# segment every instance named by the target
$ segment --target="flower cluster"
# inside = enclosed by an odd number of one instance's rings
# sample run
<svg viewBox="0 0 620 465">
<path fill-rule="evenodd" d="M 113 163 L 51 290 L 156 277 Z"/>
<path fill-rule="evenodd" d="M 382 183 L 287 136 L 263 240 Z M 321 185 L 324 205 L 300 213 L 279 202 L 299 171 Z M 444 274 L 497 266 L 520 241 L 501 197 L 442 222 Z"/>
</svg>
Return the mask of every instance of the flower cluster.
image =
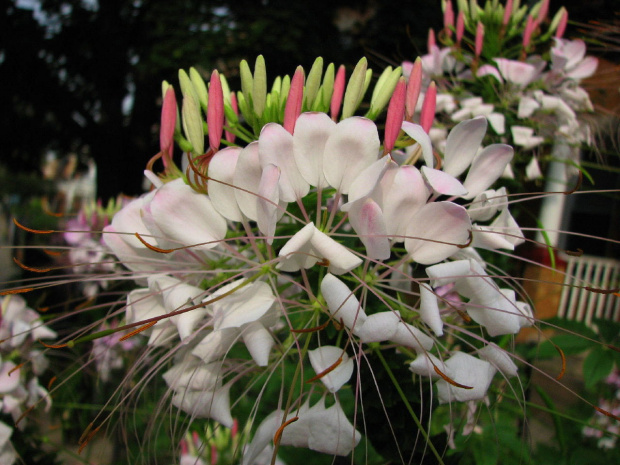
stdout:
<svg viewBox="0 0 620 465">
<path fill-rule="evenodd" d="M 38 377 L 44 373 L 49 363 L 43 351 L 33 347 L 34 341 L 56 339 L 56 333 L 44 325 L 36 311 L 28 307 L 24 299 L 18 295 L 7 295 L 0 300 L 0 402 L 2 413 L 10 415 L 20 428 L 25 427 L 27 415 L 34 407 L 44 401 L 46 411 L 51 407 L 51 398 L 45 388 L 40 385 Z M 0 463 L 11 465 L 18 459 L 10 440 L 13 429 L 0 420 Z"/>
<path fill-rule="evenodd" d="M 540 178 L 544 170 L 538 162 L 545 161 L 541 147 L 556 140 L 572 145 L 591 144 L 590 126 L 579 115 L 593 110 L 587 91 L 580 86 L 581 80 L 592 75 L 597 67 L 597 59 L 586 55 L 586 44 L 581 40 L 562 39 L 569 15 L 563 7 L 550 22 L 548 18 L 549 0 L 542 0 L 530 9 L 510 0 L 503 6 L 496 1 L 487 0 L 483 8 L 472 2 L 458 1 L 458 14 L 456 20 L 451 0 L 443 1 L 444 27 L 439 37 L 444 47 L 437 45 L 434 32 L 429 33 L 428 52 L 415 63 L 407 62 L 403 64 L 405 75 L 423 73 L 425 86 L 433 85 L 432 93 L 437 93 L 437 120 L 434 128 L 430 130 L 435 143 L 441 150 L 449 128 L 466 118 L 482 115 L 487 117 L 492 128 L 487 140 L 504 142 L 513 145 L 517 151 L 514 162 L 505 176 L 528 180 Z M 562 161 L 569 165 L 579 164 L 578 158 Z"/>
<path fill-rule="evenodd" d="M 617 419 L 620 414 L 620 372 L 616 370 L 606 378 L 605 383 L 611 395 L 600 400 L 600 405 L 603 410 L 610 413 L 617 418 L 612 418 L 598 411 L 594 414 L 589 423 L 590 425 L 583 428 L 583 435 L 597 439 L 597 447 L 604 449 L 615 449 L 620 432 L 620 425 Z"/>
<path fill-rule="evenodd" d="M 208 89 L 196 73 L 181 73 L 182 123 L 178 121 L 173 87 L 165 83 L 161 145 L 164 172 L 155 175 L 152 160 L 144 174 L 154 187 L 150 192 L 125 204 L 103 230 L 102 243 L 126 267 L 137 286 L 127 294 L 123 324 L 79 340 L 87 340 L 132 329 L 118 341 L 146 335 L 146 344 L 167 386 L 174 406 L 187 413 L 190 419 L 208 418 L 232 429 L 235 404 L 241 407 L 258 383 L 268 384 L 282 366 L 298 367 L 293 379 L 283 378 L 278 399 L 255 398 L 270 410 L 253 407 L 246 424 L 260 421 L 243 453 L 243 463 L 249 465 L 285 444 L 335 455 L 349 455 L 362 438 L 355 419 L 340 401 L 341 392 L 358 392 L 362 380 L 352 376 L 366 362 L 367 354 L 396 349 L 414 375 L 434 381 L 439 403 L 467 402 L 484 400 L 497 372 L 507 379 L 518 373 L 506 344 L 490 342 L 496 336 L 513 335 L 534 322 L 531 310 L 504 279 L 501 287 L 476 249 L 511 250 L 525 239 L 509 211 L 506 188 L 492 188 L 513 158 L 512 147 L 500 143 L 481 148 L 488 124 L 485 117 L 462 120 L 448 135 L 443 158 L 437 158 L 425 127 L 405 121 L 409 91 L 397 68 L 379 78 L 366 116 L 376 117 L 388 106 L 383 143 L 376 124 L 369 117 L 353 116 L 368 86 L 365 62 L 358 64 L 347 85 L 337 76 L 329 92 L 329 71 L 322 81 L 297 69 L 285 98 L 281 97 L 286 79 L 277 79 L 270 94 L 264 94 L 264 69 L 259 58 L 254 75 L 247 76 L 237 99 L 243 119 L 235 120 L 234 99 L 225 100 L 225 81 L 214 71 Z M 242 147 L 233 145 L 219 150 L 222 138 L 233 144 L 233 132 L 250 139 L 254 125 L 262 125 L 255 140 Z M 174 162 L 173 139 L 188 153 L 182 170 Z M 310 109 L 322 110 L 328 102 L 331 115 Z M 203 153 L 207 136 L 210 148 Z"/>
</svg>

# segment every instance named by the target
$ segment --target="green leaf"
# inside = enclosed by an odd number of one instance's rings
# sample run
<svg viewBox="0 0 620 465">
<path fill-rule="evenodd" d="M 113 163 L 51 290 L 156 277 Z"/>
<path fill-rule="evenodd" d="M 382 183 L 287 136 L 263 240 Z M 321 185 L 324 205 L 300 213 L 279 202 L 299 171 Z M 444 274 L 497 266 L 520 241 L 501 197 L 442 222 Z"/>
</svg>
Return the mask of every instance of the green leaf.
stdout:
<svg viewBox="0 0 620 465">
<path fill-rule="evenodd" d="M 610 350 L 600 346 L 593 349 L 584 361 L 583 367 L 583 371 L 586 387 L 587 389 L 591 389 L 600 381 L 607 377 L 612 371 L 614 364 L 614 358 Z"/>
<path fill-rule="evenodd" d="M 562 334 L 551 338 L 551 341 L 545 341 L 537 347 L 532 348 L 528 354 L 528 358 L 542 358 L 540 359 L 559 357 L 560 354 L 553 343 L 554 343 L 563 351 L 565 355 L 572 355 L 581 353 L 594 347 L 598 347 L 597 343 L 579 335 L 567 334 Z"/>
</svg>

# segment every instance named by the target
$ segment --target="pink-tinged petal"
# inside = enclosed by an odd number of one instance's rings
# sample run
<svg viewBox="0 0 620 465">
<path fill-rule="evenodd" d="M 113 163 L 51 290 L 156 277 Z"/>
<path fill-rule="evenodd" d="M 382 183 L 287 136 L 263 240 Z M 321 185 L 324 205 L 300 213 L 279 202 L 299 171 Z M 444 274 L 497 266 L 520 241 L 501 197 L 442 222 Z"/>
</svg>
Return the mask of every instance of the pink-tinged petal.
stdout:
<svg viewBox="0 0 620 465">
<path fill-rule="evenodd" d="M 402 129 L 406 134 L 417 142 L 422 150 L 423 160 L 427 166 L 432 167 L 434 162 L 433 150 L 431 140 L 427 131 L 424 130 L 422 126 L 405 121 L 402 125 Z"/>
<path fill-rule="evenodd" d="M 348 202 L 341 207 L 341 211 L 349 211 L 353 203 L 361 199 L 370 195 L 374 191 L 387 169 L 395 165 L 390 156 L 386 155 L 373 163 L 362 171 L 355 179 L 352 183 L 349 189 Z"/>
<path fill-rule="evenodd" d="M 478 57 L 480 56 L 482 51 L 485 31 L 484 30 L 484 26 L 482 22 L 478 22 L 476 29 L 475 40 L 475 56 Z"/>
<path fill-rule="evenodd" d="M 297 119 L 301 112 L 303 99 L 305 75 L 302 67 L 298 66 L 292 79 L 286 104 L 285 109 L 283 125 L 286 131 L 293 134 Z"/>
<path fill-rule="evenodd" d="M 450 202 L 434 202 L 423 206 L 413 218 L 407 230 L 408 237 L 405 241 L 405 248 L 414 261 L 425 265 L 436 263 L 449 257 L 458 251 L 460 246 L 465 246 L 469 240 L 471 224 L 467 211 L 462 207 Z"/>
<path fill-rule="evenodd" d="M 150 204 L 150 209 L 153 220 L 166 238 L 180 246 L 191 246 L 195 250 L 207 250 L 216 247 L 220 241 L 225 238 L 227 230 L 226 220 L 215 210 L 208 195 L 200 194 L 184 183 L 181 178 L 166 184 L 161 188 L 157 190 Z"/>
<path fill-rule="evenodd" d="M 390 153 L 393 149 L 403 121 L 405 112 L 405 103 L 406 85 L 404 77 L 401 77 L 396 85 L 388 106 L 385 129 L 384 146 L 384 153 Z"/>
<path fill-rule="evenodd" d="M 344 94 L 345 89 L 346 73 L 344 65 L 341 65 L 338 69 L 334 82 L 334 88 L 331 100 L 330 107 L 330 111 L 332 121 L 337 121 Z"/>
<path fill-rule="evenodd" d="M 502 135 L 505 133 L 505 116 L 500 113 L 493 112 L 487 115 L 486 116 L 489 123 L 497 135 Z"/>
<path fill-rule="evenodd" d="M 160 150 L 166 155 L 163 157 L 164 165 L 166 168 L 169 164 L 174 142 L 174 134 L 176 126 L 177 111 L 177 104 L 173 87 L 169 87 L 166 92 L 162 106 L 160 134 Z"/>
<path fill-rule="evenodd" d="M 473 239 L 472 246 L 479 249 L 495 250 L 499 249 L 514 250 L 514 245 L 507 241 L 503 234 L 499 233 L 489 226 L 482 226 L 474 224 L 472 227 L 472 231 Z"/>
<path fill-rule="evenodd" d="M 233 178 L 233 183 L 236 188 L 234 194 L 240 210 L 245 216 L 254 221 L 258 220 L 257 205 L 257 194 L 262 174 L 262 169 L 260 163 L 258 148 L 258 142 L 253 142 L 244 148 L 239 155 L 236 166 Z"/>
<path fill-rule="evenodd" d="M 360 239 L 366 248 L 367 256 L 372 259 L 383 260 L 390 258 L 391 250 L 382 211 L 378 204 L 370 198 L 355 202 L 349 212 L 349 221 Z"/>
<path fill-rule="evenodd" d="M 490 343 L 478 351 L 478 354 L 481 359 L 485 360 L 495 367 L 499 371 L 508 377 L 513 377 L 518 375 L 518 369 L 517 367 L 508 354 L 508 352 L 502 349 L 494 343 Z"/>
<path fill-rule="evenodd" d="M 479 400 L 485 397 L 493 377 L 496 371 L 492 365 L 473 356 L 460 352 L 456 352 L 452 357 L 445 362 L 446 369 L 447 373 L 444 372 L 450 379 L 457 383 L 473 389 L 467 389 L 454 386 L 443 379 L 437 381 L 438 397 L 441 404 L 457 401 L 463 402 L 468 401 Z"/>
<path fill-rule="evenodd" d="M 304 113 L 297 119 L 293 141 L 293 152 L 295 161 L 300 172 L 303 177 L 310 185 L 322 188 L 327 186 L 327 182 L 324 175 L 323 164 L 323 154 L 327 140 L 334 130 L 336 125 L 325 113 Z"/>
<path fill-rule="evenodd" d="M 515 246 L 519 245 L 525 242 L 523 233 L 515 220 L 506 207 L 490 225 L 493 228 L 505 234 L 506 240 Z"/>
<path fill-rule="evenodd" d="M 434 81 L 432 81 L 429 86 L 425 94 L 420 116 L 420 124 L 426 133 L 428 133 L 432 126 L 435 116 L 437 93 L 436 85 Z"/>
<path fill-rule="evenodd" d="M 384 189 L 388 190 L 384 196 L 383 207 L 383 213 L 388 234 L 394 237 L 396 241 L 400 242 L 404 241 L 408 224 L 420 208 L 425 205 L 430 195 L 421 174 L 418 169 L 412 166 L 401 166 L 396 171 L 391 184 Z"/>
<path fill-rule="evenodd" d="M 431 350 L 434 344 L 433 339 L 417 328 L 407 323 L 399 322 L 397 326 L 397 330 L 390 340 L 395 343 L 400 345 L 414 349 L 417 352 L 423 352 Z"/>
<path fill-rule="evenodd" d="M 557 30 L 556 28 L 555 38 L 560 39 L 562 38 L 565 32 L 567 26 L 568 18 L 568 13 L 566 9 L 564 9 L 563 13 L 562 11 L 562 16 L 558 25 Z"/>
<path fill-rule="evenodd" d="M 292 202 L 305 196 L 309 191 L 309 184 L 302 176 L 295 162 L 295 158 L 293 154 L 293 136 L 280 125 L 273 123 L 269 123 L 262 128 L 258 143 L 259 156 L 261 167 L 265 168 L 268 164 L 272 164 L 276 166 L 280 169 L 280 180 L 279 184 L 280 194 L 280 199 L 285 202 Z"/>
<path fill-rule="evenodd" d="M 361 265 L 362 259 L 355 255 L 348 249 L 321 231 L 316 229 L 310 240 L 313 248 L 320 257 L 329 262 L 328 271 L 334 274 L 344 274 Z"/>
<path fill-rule="evenodd" d="M 512 159 L 514 154 L 514 150 L 511 146 L 503 144 L 494 144 L 487 147 L 474 159 L 463 186 L 467 189 L 468 194 L 463 197 L 467 199 L 472 199 L 487 189 L 501 176 L 505 169 Z"/>
<path fill-rule="evenodd" d="M 536 66 L 528 63 L 502 58 L 495 58 L 494 60 L 496 63 L 501 74 L 504 78 L 507 81 L 522 87 L 526 86 L 536 79 L 537 79 L 540 73 Z"/>
<path fill-rule="evenodd" d="M 420 283 L 420 315 L 422 319 L 437 336 L 443 336 L 443 322 L 439 310 L 437 297 L 433 290 L 427 284 Z"/>
<path fill-rule="evenodd" d="M 378 158 L 380 143 L 377 129 L 375 123 L 368 119 L 360 117 L 352 117 L 341 121 L 336 126 L 332 134 L 326 141 L 323 162 L 323 169 L 327 182 L 344 194 L 348 194 L 350 186 L 358 175 Z"/>
<path fill-rule="evenodd" d="M 311 240 L 316 230 L 314 223 L 309 223 L 292 236 L 280 250 L 278 255 L 284 259 L 278 264 L 277 268 L 283 271 L 293 272 L 298 271 L 303 268 L 306 269 L 312 267 L 317 262 L 319 258 L 311 253 L 312 249 Z"/>
<path fill-rule="evenodd" d="M 238 103 L 236 95 L 233 91 L 230 94 L 230 104 L 233 111 L 235 115 L 239 115 Z M 231 143 L 234 143 L 236 137 L 235 134 L 228 131 L 225 131 L 225 140 Z"/>
<path fill-rule="evenodd" d="M 463 121 L 456 125 L 450 132 L 447 138 L 444 159 L 443 171 L 455 177 L 457 177 L 464 172 L 471 163 L 479 149 L 487 129 L 487 121 L 484 116 L 480 116 L 473 119 Z"/>
<path fill-rule="evenodd" d="M 468 208 L 468 213 L 473 221 L 489 221 L 499 210 L 507 207 L 506 187 L 503 187 L 497 190 L 488 190 L 483 192 L 475 197 Z"/>
<path fill-rule="evenodd" d="M 422 62 L 419 56 L 413 64 L 409 76 L 406 91 L 405 103 L 406 115 L 405 119 L 408 121 L 412 121 L 421 89 L 422 81 Z"/>
<path fill-rule="evenodd" d="M 242 336 L 245 344 L 253 359 L 257 365 L 263 367 L 268 365 L 270 351 L 274 344 L 273 338 L 268 330 L 259 322 L 252 322 L 243 328 Z"/>
<path fill-rule="evenodd" d="M 456 178 L 443 171 L 430 168 L 423 166 L 421 172 L 425 180 L 435 193 L 443 195 L 454 196 L 465 196 L 468 191 Z"/>
<path fill-rule="evenodd" d="M 369 316 L 361 327 L 355 333 L 363 343 L 380 342 L 391 340 L 395 336 L 401 319 L 398 313 L 391 311 L 384 311 Z"/>
<path fill-rule="evenodd" d="M 321 292 L 327 304 L 329 310 L 332 315 L 338 321 L 342 320 L 343 324 L 349 329 L 355 331 L 361 328 L 366 321 L 367 317 L 357 298 L 343 282 L 331 274 L 326 274 L 321 283 Z"/>
<path fill-rule="evenodd" d="M 440 375 L 435 370 L 436 366 L 444 375 L 447 371 L 443 362 L 435 356 L 427 352 L 423 352 L 418 354 L 416 358 L 409 366 L 410 371 L 421 376 L 429 377 L 432 379 L 439 379 Z"/>
<path fill-rule="evenodd" d="M 135 272 L 145 271 L 152 272 L 157 269 L 164 268 L 170 269 L 170 264 L 163 258 L 161 254 L 144 247 L 141 243 L 141 247 L 133 247 L 123 238 L 126 234 L 121 234 L 110 225 L 105 227 L 103 231 L 102 240 L 105 244 L 126 268 Z M 138 274 L 135 278 L 138 281 L 143 281 Z"/>
<path fill-rule="evenodd" d="M 278 216 L 279 202 L 279 183 L 281 176 L 281 171 L 277 166 L 269 164 L 264 167 L 258 189 L 257 209 L 258 219 L 257 221 L 259 229 L 266 237 L 266 241 L 269 245 L 273 243 Z"/>
<path fill-rule="evenodd" d="M 210 418 L 215 420 L 229 428 L 233 426 L 233 419 L 231 415 L 230 408 L 229 392 L 230 384 L 215 391 L 206 391 L 202 390 L 176 393 L 172 398 L 172 404 L 192 416 L 192 418 Z"/>
<path fill-rule="evenodd" d="M 209 142 L 210 146 L 213 151 L 217 151 L 220 145 L 223 131 L 224 117 L 224 101 L 221 81 L 217 70 L 214 70 L 211 75 L 209 90 L 209 95 L 207 107 L 207 119 Z"/>
<path fill-rule="evenodd" d="M 572 79 L 579 80 L 587 78 L 591 76 L 595 73 L 598 66 L 598 60 L 596 57 L 588 56 L 583 59 L 580 63 L 567 72 L 567 76 Z"/>
<path fill-rule="evenodd" d="M 0 371 L 0 394 L 5 394 L 9 393 L 18 387 L 21 383 L 21 371 L 18 367 L 16 370 L 16 366 L 12 361 L 7 361 L 2 363 Z"/>
<path fill-rule="evenodd" d="M 502 21 L 502 25 L 507 26 L 512 15 L 513 5 L 513 1 L 515 0 L 507 0 L 505 5 L 504 8 L 504 13 Z"/>
<path fill-rule="evenodd" d="M 461 43 L 464 33 L 465 27 L 464 22 L 464 13 L 461 9 L 459 12 L 457 16 L 456 29 L 456 43 L 459 44 Z"/>
<path fill-rule="evenodd" d="M 310 362 L 316 374 L 319 374 L 332 367 L 341 359 L 340 363 L 326 375 L 321 377 L 320 379 L 330 392 L 335 393 L 351 378 L 354 368 L 354 362 L 341 348 L 333 346 L 323 346 L 308 352 Z"/>
<path fill-rule="evenodd" d="M 239 222 L 243 220 L 243 215 L 239 207 L 235 196 L 234 179 L 235 171 L 238 159 L 242 149 L 238 147 L 228 147 L 217 152 L 212 158 L 209 163 L 209 179 L 207 184 L 207 188 L 214 207 L 220 214 L 229 220 Z"/>
<path fill-rule="evenodd" d="M 519 101 L 518 112 L 517 116 L 522 119 L 525 118 L 529 118 L 536 110 L 540 108 L 540 103 L 536 99 L 526 96 L 522 96 Z"/>
<path fill-rule="evenodd" d="M 544 177 L 543 175 L 536 157 L 532 157 L 530 161 L 527 165 L 525 170 L 526 180 L 533 180 Z"/>
<path fill-rule="evenodd" d="M 495 67 L 491 65 L 487 64 L 480 66 L 476 72 L 476 77 L 480 78 L 484 76 L 489 75 L 495 77 L 500 83 L 504 82 L 498 69 Z"/>
</svg>

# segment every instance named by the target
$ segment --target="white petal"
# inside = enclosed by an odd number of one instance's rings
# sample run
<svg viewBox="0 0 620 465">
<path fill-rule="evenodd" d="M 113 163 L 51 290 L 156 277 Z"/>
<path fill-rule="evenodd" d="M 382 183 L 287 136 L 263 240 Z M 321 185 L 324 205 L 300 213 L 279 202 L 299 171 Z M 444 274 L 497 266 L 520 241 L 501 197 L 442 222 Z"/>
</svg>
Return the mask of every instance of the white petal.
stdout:
<svg viewBox="0 0 620 465">
<path fill-rule="evenodd" d="M 210 333 L 192 350 L 192 354 L 200 358 L 207 363 L 218 359 L 227 352 L 234 343 L 235 343 L 238 336 L 238 328 L 226 328 L 221 330 L 217 330 Z"/>
<path fill-rule="evenodd" d="M 165 184 L 162 188 L 158 189 L 150 204 L 150 210 L 154 221 L 165 236 L 175 243 L 182 246 L 194 246 L 193 249 L 206 250 L 213 248 L 225 237 L 227 229 L 227 222 L 214 208 L 210 199 L 207 195 L 198 193 L 184 183 L 182 178 Z"/>
<path fill-rule="evenodd" d="M 443 361 L 442 361 L 433 355 L 427 352 L 422 352 L 417 355 L 415 360 L 410 363 L 409 368 L 413 373 L 423 376 L 429 377 L 432 379 L 439 379 L 440 375 L 435 370 L 435 365 L 443 374 L 447 371 Z"/>
<path fill-rule="evenodd" d="M 323 346 L 308 352 L 310 362 L 314 370 L 317 375 L 323 372 L 337 363 L 340 358 L 342 358 L 340 363 L 326 375 L 321 377 L 320 379 L 330 392 L 335 393 L 351 378 L 354 368 L 354 363 L 341 348 L 333 346 Z"/>
<path fill-rule="evenodd" d="M 456 352 L 452 357 L 445 362 L 447 373 L 443 373 L 448 376 L 455 382 L 473 389 L 467 389 L 454 386 L 442 379 L 437 381 L 438 395 L 440 404 L 449 402 L 458 401 L 462 402 L 482 399 L 485 396 L 496 370 L 492 365 L 487 362 L 461 352 Z"/>
<path fill-rule="evenodd" d="M 230 386 L 225 386 L 215 391 L 182 391 L 174 395 L 172 399 L 172 404 L 194 417 L 199 418 L 212 418 L 228 428 L 233 427 L 233 419 L 231 415 L 230 408 L 229 392 Z"/>
<path fill-rule="evenodd" d="M 235 189 L 234 194 L 239 207 L 243 214 L 255 222 L 258 218 L 257 207 L 257 194 L 262 173 L 262 169 L 260 163 L 258 149 L 258 142 L 253 142 L 244 148 L 239 155 L 233 177 L 233 184 L 240 189 Z"/>
<path fill-rule="evenodd" d="M 234 180 L 235 170 L 239 156 L 241 152 L 241 148 L 237 147 L 228 147 L 215 153 L 209 163 L 208 172 L 209 178 L 207 184 L 210 199 L 211 199 L 216 210 L 224 217 L 232 221 L 242 221 L 243 217 L 235 196 L 236 188 L 229 186 L 234 184 Z"/>
<path fill-rule="evenodd" d="M 364 197 L 369 196 L 376 187 L 386 170 L 394 163 L 389 155 L 386 155 L 363 170 L 353 181 L 349 189 L 348 204 L 343 205 L 341 208 L 342 211 L 348 211 L 348 205 Z"/>
<path fill-rule="evenodd" d="M 464 172 L 471 163 L 479 148 L 487 128 L 487 121 L 485 117 L 481 116 L 476 118 L 464 121 L 456 125 L 449 133 L 446 143 L 446 148 L 444 156 L 444 162 L 443 171 L 455 177 L 457 177 Z"/>
<path fill-rule="evenodd" d="M 532 157 L 530 161 L 527 165 L 525 171 L 526 176 L 526 180 L 534 180 L 543 177 L 543 175 L 536 157 Z"/>
<path fill-rule="evenodd" d="M 508 145 L 502 144 L 494 144 L 485 148 L 479 155 L 475 157 L 464 183 L 464 187 L 468 190 L 468 194 L 463 198 L 472 199 L 479 194 L 488 188 L 501 176 L 505 169 L 512 159 L 514 154 L 513 148 Z"/>
<path fill-rule="evenodd" d="M 292 236 L 280 250 L 278 255 L 283 258 L 277 266 L 279 270 L 291 272 L 298 271 L 303 268 L 306 269 L 312 267 L 318 261 L 319 257 L 312 255 L 312 246 L 310 241 L 317 230 L 313 223 L 309 223 Z"/>
<path fill-rule="evenodd" d="M 243 328 L 243 332 L 242 334 L 244 342 L 250 354 L 258 366 L 268 366 L 269 355 L 274 342 L 273 338 L 267 329 L 260 322 L 252 322 Z"/>
<path fill-rule="evenodd" d="M 268 164 L 272 164 L 278 167 L 281 172 L 280 183 L 280 198 L 286 202 L 292 202 L 305 196 L 309 190 L 309 184 L 302 176 L 297 166 L 293 153 L 293 136 L 280 125 L 273 123 L 269 123 L 262 128 L 258 143 L 259 156 L 261 167 L 265 168 Z"/>
<path fill-rule="evenodd" d="M 326 113 L 303 113 L 298 118 L 295 125 L 293 140 L 293 149 L 294 157 L 300 172 L 303 177 L 310 185 L 324 188 L 327 184 L 323 171 L 323 158 L 324 148 L 328 138 L 334 130 L 336 124 Z"/>
<path fill-rule="evenodd" d="M 322 412 L 317 412 L 312 415 L 312 419 L 309 423 L 310 436 L 308 438 L 308 447 L 313 450 L 328 454 L 343 456 L 348 455 L 357 445 L 361 439 L 361 435 L 348 420 L 340 405 L 338 402 Z"/>
<path fill-rule="evenodd" d="M 271 308 L 276 299 L 270 287 L 267 283 L 259 281 L 237 291 L 219 301 L 214 317 L 214 327 L 217 329 L 234 328 L 238 328 L 246 324 L 257 321 L 265 315 Z"/>
<path fill-rule="evenodd" d="M 170 369 L 165 372 L 162 376 L 169 387 L 175 391 L 184 390 L 194 391 L 201 390 L 213 390 L 220 386 L 221 378 L 221 363 L 205 364 L 199 361 L 196 363 L 183 363 L 175 365 Z"/>
<path fill-rule="evenodd" d="M 352 253 L 350 250 L 334 240 L 321 231 L 316 229 L 310 240 L 313 248 L 317 252 L 320 257 L 329 261 L 328 269 L 330 273 L 337 274 L 342 274 L 352 270 L 362 263 L 362 259 Z"/>
<path fill-rule="evenodd" d="M 451 256 L 462 246 L 468 243 L 471 225 L 467 211 L 462 207 L 450 202 L 434 202 L 426 205 L 419 210 L 411 222 L 407 230 L 408 237 L 405 241 L 405 248 L 411 255 L 413 260 L 422 264 L 433 264 Z"/>
<path fill-rule="evenodd" d="M 427 284 L 420 283 L 420 314 L 422 319 L 433 331 L 438 336 L 443 336 L 443 321 L 440 314 L 437 299 L 437 297 L 432 289 Z"/>
<path fill-rule="evenodd" d="M 391 340 L 395 335 L 398 329 L 398 325 L 401 319 L 398 313 L 391 311 L 384 311 L 368 316 L 363 325 L 355 333 L 363 343 L 379 342 Z"/>
<path fill-rule="evenodd" d="M 370 198 L 355 202 L 349 212 L 349 220 L 351 225 L 355 230 L 366 249 L 368 257 L 372 259 L 383 260 L 388 259 L 391 254 L 391 250 L 383 214 L 378 204 Z"/>
<path fill-rule="evenodd" d="M 529 118 L 534 112 L 536 110 L 540 108 L 540 105 L 536 99 L 526 96 L 522 96 L 519 101 L 518 112 L 517 116 L 521 119 L 525 118 Z"/>
<path fill-rule="evenodd" d="M 376 125 L 369 119 L 358 117 L 352 117 L 343 120 L 337 124 L 333 132 L 326 142 L 323 163 L 323 169 L 327 182 L 344 194 L 348 194 L 350 186 L 356 177 L 367 167 L 377 160 L 379 151 L 380 143 Z"/>
<path fill-rule="evenodd" d="M 417 352 L 427 351 L 431 350 L 434 344 L 433 339 L 415 327 L 407 323 L 399 322 L 397 326 L 397 330 L 391 340 L 396 343 L 413 349 Z"/>
<path fill-rule="evenodd" d="M 125 233 L 118 236 L 133 248 L 142 249 L 147 247 L 135 237 L 134 233 L 138 233 L 154 245 L 158 244 L 156 238 L 150 237 L 151 233 L 145 224 L 142 218 L 142 214 L 145 204 L 145 198 L 141 197 L 130 202 L 115 214 L 111 223 L 112 228 L 119 233 Z"/>
<path fill-rule="evenodd" d="M 429 136 L 420 125 L 415 124 L 405 121 L 402 125 L 402 130 L 410 137 L 418 143 L 422 150 L 423 158 L 426 165 L 431 168 L 434 166 L 434 159 L 431 141 Z"/>
<path fill-rule="evenodd" d="M 471 275 L 471 267 L 470 260 L 456 260 L 427 267 L 425 271 L 431 280 L 433 287 L 438 287 L 453 283 L 461 277 Z"/>
<path fill-rule="evenodd" d="M 266 241 L 269 245 L 273 243 L 278 215 L 280 196 L 279 182 L 281 178 L 281 171 L 276 165 L 268 164 L 263 171 L 258 189 L 257 205 L 258 223 L 259 230 L 266 236 Z"/>
<path fill-rule="evenodd" d="M 512 377 L 517 376 L 518 369 L 506 351 L 500 348 L 495 343 L 491 343 L 478 351 L 479 357 L 491 363 L 495 368 L 508 377 Z"/>
<path fill-rule="evenodd" d="M 384 200 L 382 208 L 388 234 L 401 237 L 395 237 L 395 241 L 402 242 L 406 233 L 407 226 L 420 208 L 426 204 L 430 194 L 418 169 L 412 166 L 403 166 L 398 168 L 393 177 L 392 183 L 385 188 Z"/>
<path fill-rule="evenodd" d="M 451 175 L 443 171 L 429 168 L 425 166 L 422 166 L 421 171 L 424 178 L 433 191 L 439 194 L 453 196 L 465 196 L 468 192 L 461 182 Z"/>
<path fill-rule="evenodd" d="M 357 298 L 341 280 L 329 273 L 326 274 L 321 283 L 321 291 L 326 301 L 329 311 L 337 321 L 342 320 L 345 326 L 354 331 L 360 329 L 365 322 L 367 317 Z"/>
</svg>

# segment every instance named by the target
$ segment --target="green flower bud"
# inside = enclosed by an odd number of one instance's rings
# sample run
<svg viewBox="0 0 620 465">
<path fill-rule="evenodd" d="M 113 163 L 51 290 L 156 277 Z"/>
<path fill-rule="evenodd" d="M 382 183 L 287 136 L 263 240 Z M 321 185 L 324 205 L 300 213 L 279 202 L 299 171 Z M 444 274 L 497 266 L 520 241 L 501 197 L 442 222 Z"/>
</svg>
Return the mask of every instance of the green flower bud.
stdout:
<svg viewBox="0 0 620 465">
<path fill-rule="evenodd" d="M 204 111 L 206 111 L 208 103 L 208 92 L 204 81 L 196 69 L 192 67 L 189 74 L 191 82 L 195 90 L 199 100 L 199 102 Z"/>
<path fill-rule="evenodd" d="M 204 154 L 204 135 L 201 114 L 197 102 L 193 97 L 186 95 L 183 99 L 182 109 L 183 123 L 183 129 L 187 140 L 191 143 L 194 153 L 200 155 Z"/>
<path fill-rule="evenodd" d="M 253 101 L 253 107 L 256 115 L 260 117 L 263 113 L 265 107 L 267 91 L 267 81 L 265 61 L 263 56 L 259 55 L 256 60 L 253 81 L 252 95 Z"/>
<path fill-rule="evenodd" d="M 305 104 L 305 108 L 310 109 L 312 107 L 317 95 L 321 81 L 321 77 L 323 68 L 323 61 L 322 57 L 318 57 L 315 61 L 308 75 L 306 80 L 305 97 L 306 101 Z"/>
<path fill-rule="evenodd" d="M 345 93 L 342 114 L 342 120 L 353 115 L 364 93 L 364 86 L 366 78 L 367 64 L 366 58 L 364 56 L 357 64 L 349 80 Z"/>
</svg>

